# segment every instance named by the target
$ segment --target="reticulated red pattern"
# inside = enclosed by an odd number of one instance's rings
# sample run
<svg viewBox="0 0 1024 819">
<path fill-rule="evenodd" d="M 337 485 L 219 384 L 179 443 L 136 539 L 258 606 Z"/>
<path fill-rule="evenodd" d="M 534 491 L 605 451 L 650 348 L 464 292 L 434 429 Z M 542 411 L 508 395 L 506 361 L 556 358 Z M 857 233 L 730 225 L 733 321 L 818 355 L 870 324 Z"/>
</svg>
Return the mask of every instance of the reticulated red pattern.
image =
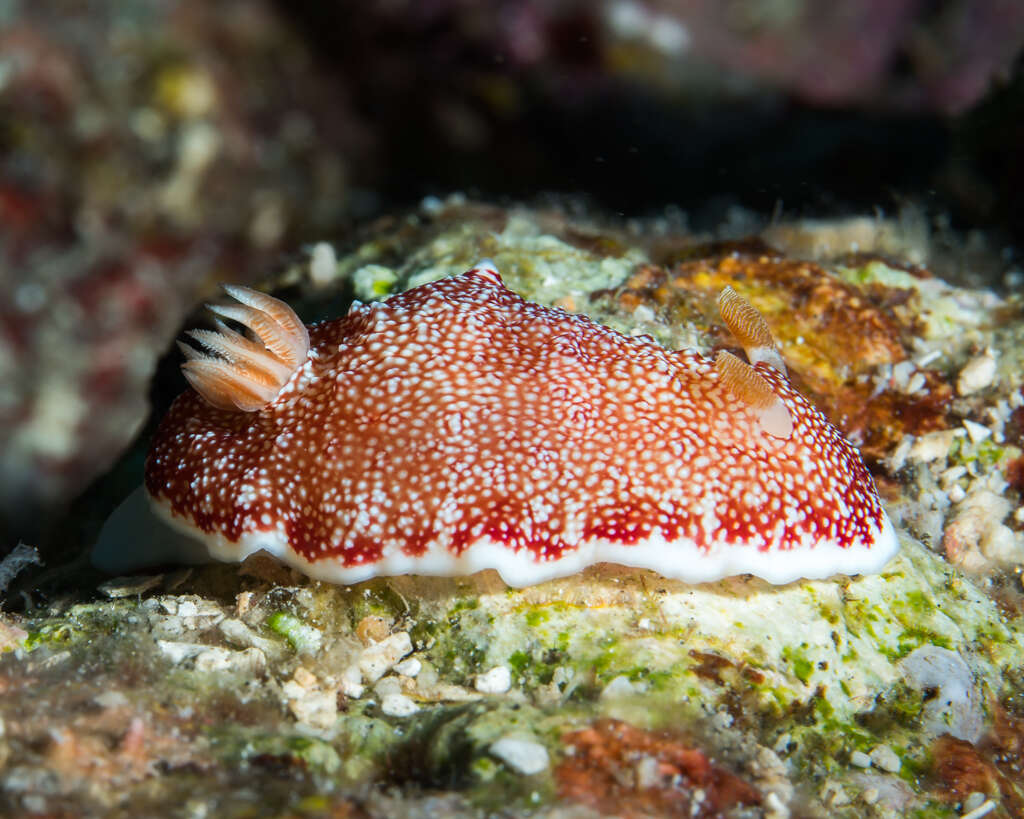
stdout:
<svg viewBox="0 0 1024 819">
<path fill-rule="evenodd" d="M 783 442 L 760 433 L 756 413 L 721 384 L 712 362 L 693 351 L 668 352 L 649 338 L 625 336 L 584 318 L 524 301 L 491 276 L 470 271 L 352 311 L 347 317 L 310 327 L 310 358 L 275 401 L 257 413 L 215 410 L 190 389 L 176 400 L 158 429 L 145 470 L 148 492 L 198 529 L 235 541 L 248 531 L 284 530 L 294 551 L 310 561 L 338 561 L 346 567 L 372 563 L 396 548 L 413 557 L 439 547 L 459 554 L 485 536 L 548 562 L 592 538 L 632 545 L 658 532 L 667 541 L 749 544 L 761 550 L 788 550 L 822 538 L 842 546 L 869 545 L 883 515 L 872 481 L 854 447 L 772 367 L 756 367 L 793 415 L 794 434 Z"/>
</svg>

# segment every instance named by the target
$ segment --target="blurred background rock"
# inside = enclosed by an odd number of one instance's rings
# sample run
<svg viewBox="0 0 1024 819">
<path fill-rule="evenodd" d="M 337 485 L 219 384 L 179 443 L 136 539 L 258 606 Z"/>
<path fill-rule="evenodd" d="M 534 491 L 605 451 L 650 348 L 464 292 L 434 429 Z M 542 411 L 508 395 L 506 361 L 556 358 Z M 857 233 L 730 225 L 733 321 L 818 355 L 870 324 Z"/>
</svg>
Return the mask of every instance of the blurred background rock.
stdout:
<svg viewBox="0 0 1024 819">
<path fill-rule="evenodd" d="M 588 207 L 629 217 L 682 210 L 695 230 L 713 229 L 737 218 L 826 217 L 914 208 L 931 228 L 984 232 L 988 246 L 1006 244 L 1003 269 L 944 263 L 943 275 L 991 275 L 991 286 L 1005 287 L 1024 228 L 1018 193 L 1024 181 L 1024 86 L 1019 73 L 1024 5 L 1013 0 L 607 0 L 272 2 L 268 0 L 0 0 L 0 404 L 0 554 L 45 534 L 70 500 L 119 457 L 149 413 L 148 383 L 188 312 L 222 280 L 260 282 L 319 240 L 344 242 L 356 224 L 453 190 L 492 199 L 569 195 Z"/>
</svg>

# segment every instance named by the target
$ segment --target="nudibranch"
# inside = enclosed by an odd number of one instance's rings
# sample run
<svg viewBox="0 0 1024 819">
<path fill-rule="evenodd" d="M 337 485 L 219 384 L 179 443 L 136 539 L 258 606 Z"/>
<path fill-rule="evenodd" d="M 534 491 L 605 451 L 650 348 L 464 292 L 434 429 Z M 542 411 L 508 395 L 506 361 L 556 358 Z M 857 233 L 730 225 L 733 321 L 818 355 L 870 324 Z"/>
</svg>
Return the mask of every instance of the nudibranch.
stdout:
<svg viewBox="0 0 1024 819">
<path fill-rule="evenodd" d="M 729 287 L 719 299 L 720 312 L 749 361 L 722 350 L 712 359 L 690 349 L 669 352 L 647 336 L 629 337 L 578 315 L 528 302 L 506 287 L 492 262 L 485 261 L 461 275 L 426 284 L 378 303 L 355 304 L 344 318 L 305 327 L 286 303 L 241 286 L 227 288 L 238 304 L 214 312 L 248 329 L 192 330 L 183 370 L 194 388 L 178 397 L 159 426 L 145 468 L 145 489 L 160 516 L 204 544 L 214 558 L 234 562 L 263 549 L 312 577 L 341 584 L 394 574 L 461 575 L 494 568 L 510 586 L 526 586 L 603 562 L 650 569 L 668 577 L 696 583 L 749 572 L 773 583 L 878 571 L 895 553 L 899 544 L 859 453 L 792 385 L 763 316 Z"/>
</svg>

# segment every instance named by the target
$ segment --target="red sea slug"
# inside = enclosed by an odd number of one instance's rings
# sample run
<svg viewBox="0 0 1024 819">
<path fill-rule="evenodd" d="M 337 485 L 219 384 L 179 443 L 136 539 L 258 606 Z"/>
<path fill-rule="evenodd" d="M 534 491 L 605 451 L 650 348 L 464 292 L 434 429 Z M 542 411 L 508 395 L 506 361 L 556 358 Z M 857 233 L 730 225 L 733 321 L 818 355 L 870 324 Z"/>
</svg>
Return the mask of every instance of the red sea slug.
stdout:
<svg viewBox="0 0 1024 819">
<path fill-rule="evenodd" d="M 215 311 L 250 328 L 247 336 L 227 328 L 190 333 L 207 354 L 188 348 L 185 373 L 194 388 L 179 396 L 159 426 L 146 464 L 145 489 L 158 513 L 221 560 L 239 560 L 261 548 L 313 577 L 342 584 L 392 574 L 459 575 L 495 568 L 511 586 L 531 585 L 602 561 L 639 567 L 694 583 L 749 572 L 774 583 L 877 571 L 895 554 L 899 544 L 858 451 L 792 386 L 763 317 L 729 288 L 719 300 L 723 318 L 747 352 L 749 363 L 722 351 L 712 360 L 693 350 L 668 351 L 647 337 L 628 337 L 580 316 L 530 303 L 506 288 L 492 263 L 482 262 L 466 273 L 424 285 L 379 303 L 354 305 L 346 317 L 305 327 L 285 303 L 244 287 L 227 289 L 242 304 Z"/>
</svg>

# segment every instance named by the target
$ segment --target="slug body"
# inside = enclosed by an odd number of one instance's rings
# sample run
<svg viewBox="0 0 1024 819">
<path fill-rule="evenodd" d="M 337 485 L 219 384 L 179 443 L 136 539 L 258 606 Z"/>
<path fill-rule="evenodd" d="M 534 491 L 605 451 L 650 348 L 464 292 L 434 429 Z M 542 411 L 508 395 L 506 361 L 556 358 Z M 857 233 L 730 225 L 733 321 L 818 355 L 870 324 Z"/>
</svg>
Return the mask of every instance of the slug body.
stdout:
<svg viewBox="0 0 1024 819">
<path fill-rule="evenodd" d="M 261 548 L 318 579 L 345 584 L 392 574 L 461 575 L 492 568 L 514 587 L 535 583 L 603 561 L 644 568 L 695 583 L 748 572 L 774 583 L 878 571 L 899 545 L 858 451 L 792 386 L 763 317 L 730 289 L 720 299 L 723 317 L 746 350 L 749 363 L 723 352 L 712 360 L 692 350 L 668 351 L 649 338 L 625 336 L 581 316 L 527 302 L 505 287 L 491 262 L 482 262 L 466 273 L 409 290 L 384 302 L 354 306 L 346 317 L 304 328 L 283 302 L 243 288 L 234 293 L 250 312 L 217 311 L 250 327 L 250 333 L 197 331 L 192 337 L 210 353 L 190 349 L 188 367 L 194 388 L 179 396 L 159 426 L 146 464 L 145 489 L 158 515 L 203 544 L 215 559 L 236 561 Z"/>
</svg>

